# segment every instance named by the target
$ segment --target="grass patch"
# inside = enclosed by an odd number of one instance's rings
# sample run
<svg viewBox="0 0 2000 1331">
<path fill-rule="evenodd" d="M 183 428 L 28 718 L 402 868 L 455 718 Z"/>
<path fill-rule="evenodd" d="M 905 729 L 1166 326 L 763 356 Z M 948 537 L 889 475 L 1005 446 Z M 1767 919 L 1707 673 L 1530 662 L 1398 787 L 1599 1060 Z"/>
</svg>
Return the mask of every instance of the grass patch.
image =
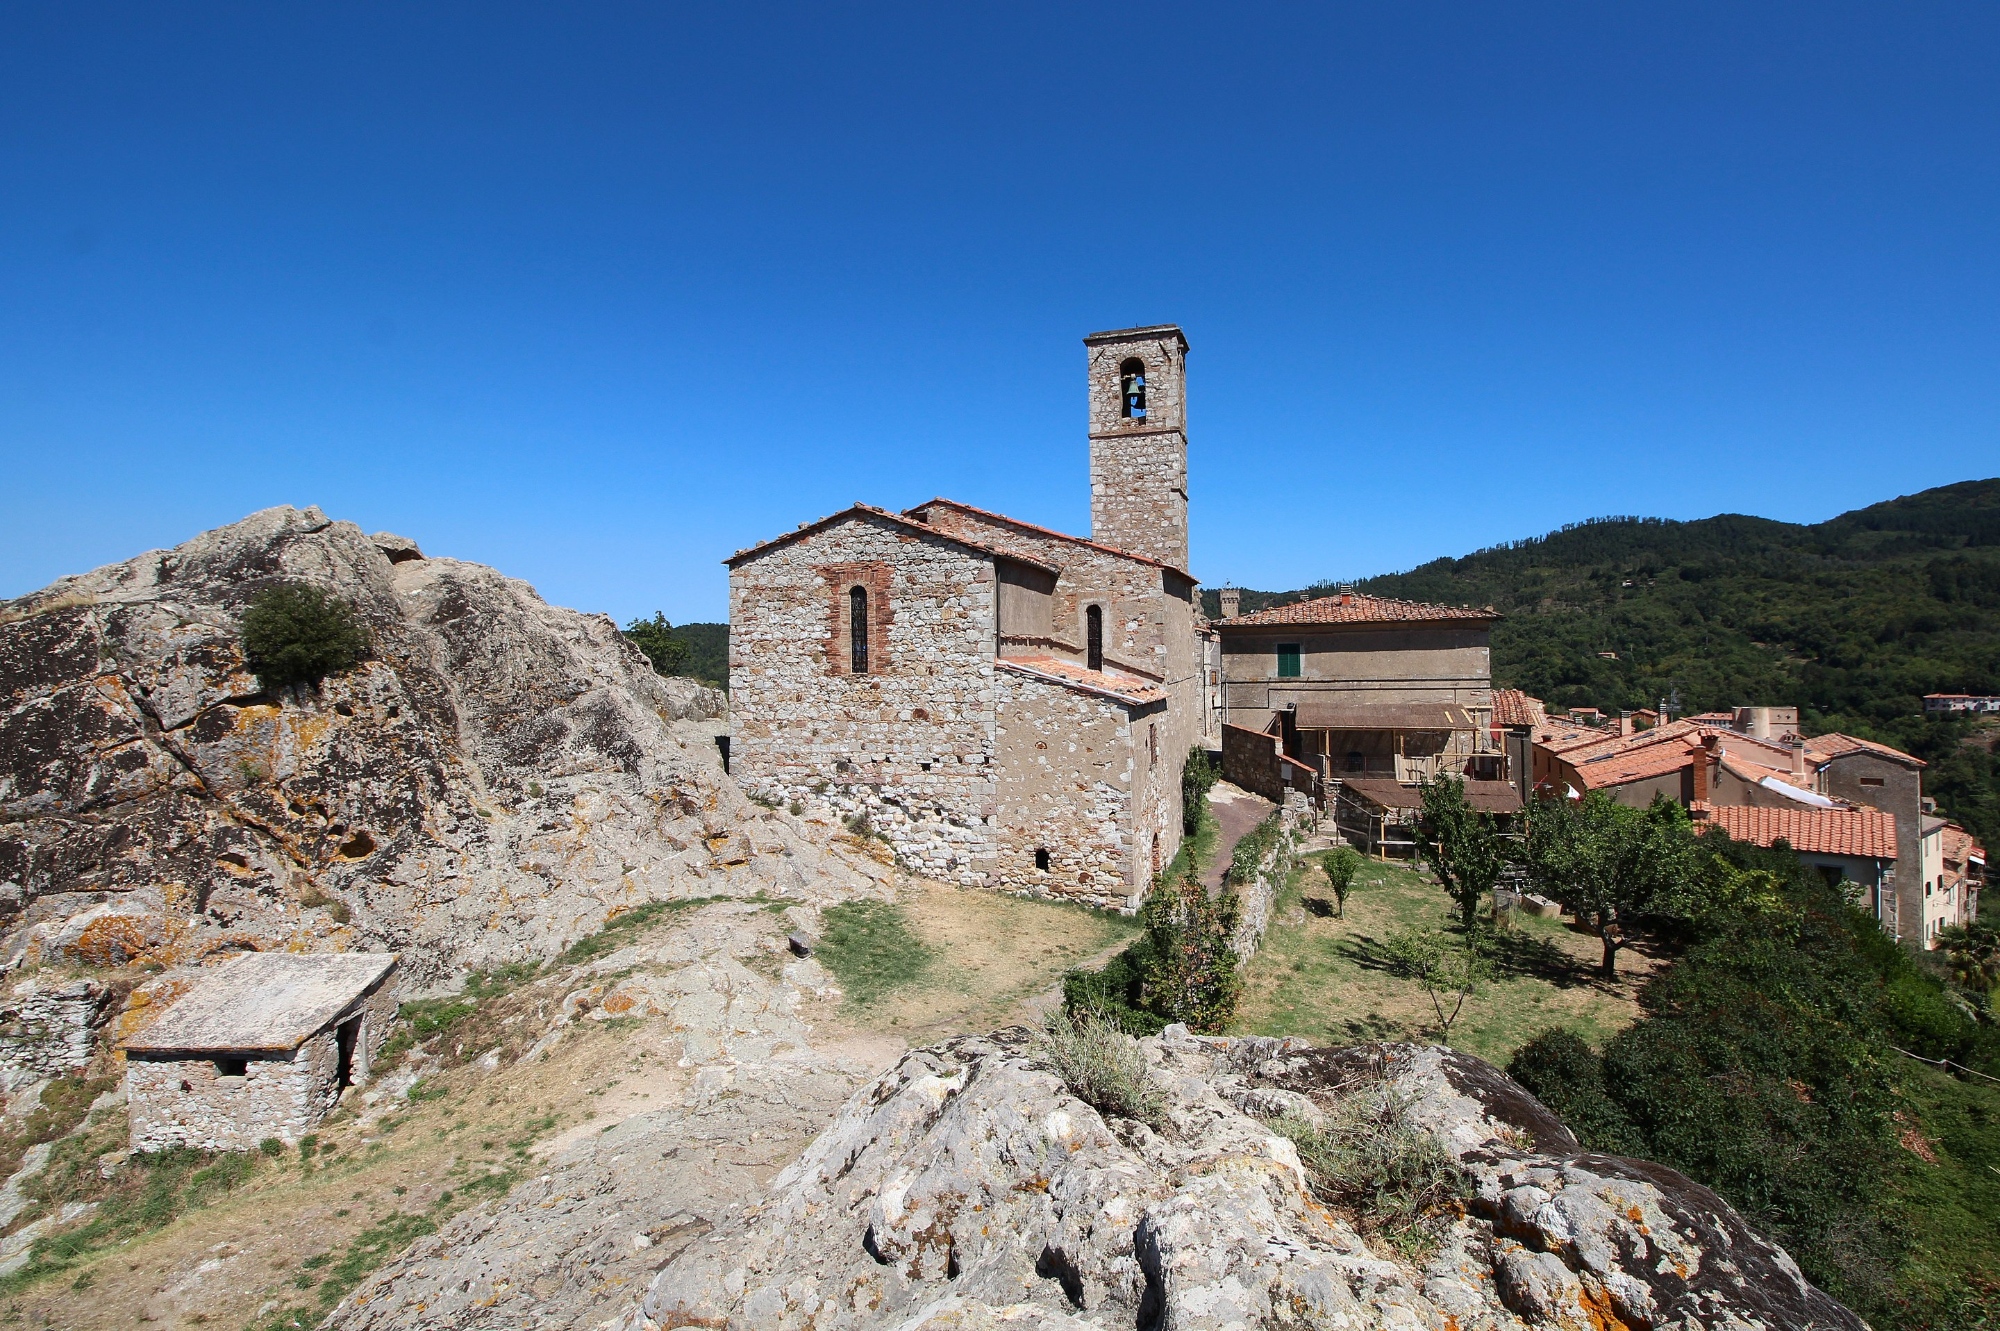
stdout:
<svg viewBox="0 0 2000 1331">
<path fill-rule="evenodd" d="M 1441 888 L 1407 867 L 1370 860 L 1361 863 L 1342 916 L 1307 911 L 1306 893 L 1324 892 L 1327 879 L 1318 853 L 1301 861 L 1281 890 L 1261 949 L 1244 970 L 1244 988 L 1233 1029 L 1244 1034 L 1298 1035 L 1333 1045 L 1378 1039 L 1423 1041 L 1436 1018 L 1422 984 L 1400 974 L 1389 943 L 1399 933 L 1438 927 L 1452 904 Z M 1571 931 L 1563 921 L 1520 915 L 1511 931 L 1490 935 L 1484 953 L 1494 972 L 1452 1027 L 1452 1045 L 1501 1064 L 1540 1030 L 1560 1025 L 1597 1047 L 1638 1018 L 1637 991 L 1656 963 L 1644 954 L 1634 954 L 1618 980 L 1607 984 L 1594 974 L 1596 940 Z"/>
<path fill-rule="evenodd" d="M 648 902 L 612 917 L 599 932 L 578 940 L 557 958 L 556 965 L 577 965 L 597 959 L 629 944 L 642 931 L 652 925 L 661 923 L 684 911 L 735 898 L 710 896 Z"/>
<path fill-rule="evenodd" d="M 1041 1043 L 1045 1055 L 1075 1096 L 1104 1115 L 1134 1119 L 1160 1130 L 1166 1126 L 1164 1095 L 1153 1079 L 1139 1045 L 1104 1014 L 1087 1010 L 1072 1012 L 1059 1009 L 1045 1017 Z"/>
<path fill-rule="evenodd" d="M 860 900 L 835 906 L 823 911 L 824 931 L 813 953 L 838 979 L 848 1001 L 860 1005 L 871 1004 L 893 990 L 915 983 L 924 976 L 936 955 L 911 930 L 903 906 Z"/>
<path fill-rule="evenodd" d="M 378 1267 L 407 1248 L 414 1240 L 437 1231 L 439 1220 L 432 1215 L 395 1212 L 360 1232 L 337 1259 L 331 1254 L 321 1254 L 306 1258 L 293 1282 L 295 1288 L 313 1290 L 314 1299 L 303 1305 L 283 1308 L 254 1324 L 257 1331 L 286 1331 L 317 1326 L 336 1304 Z M 445 1208 L 433 1207 L 434 1213 Z"/>
</svg>

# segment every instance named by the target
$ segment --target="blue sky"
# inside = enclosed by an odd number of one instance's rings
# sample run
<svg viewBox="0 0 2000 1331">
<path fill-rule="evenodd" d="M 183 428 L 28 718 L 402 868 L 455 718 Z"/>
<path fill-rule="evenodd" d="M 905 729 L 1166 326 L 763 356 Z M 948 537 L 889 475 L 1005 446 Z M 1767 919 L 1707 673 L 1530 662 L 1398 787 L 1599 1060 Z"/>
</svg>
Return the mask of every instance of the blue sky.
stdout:
<svg viewBox="0 0 2000 1331">
<path fill-rule="evenodd" d="M 1391 570 L 1609 512 L 1694 517 L 1732 510 L 1802 521 L 2000 469 L 2000 8 L 1987 4 L 1094 6 L 9 5 L 0 19 L 0 597 L 283 503 L 305 504 L 525 578 L 558 604 L 683 621 L 724 616 L 723 555 L 858 499 L 901 507 L 940 493 L 1079 532 L 1087 529 L 1082 334 L 1173 320 L 1189 333 L 1194 571 L 1265 589 Z"/>
</svg>

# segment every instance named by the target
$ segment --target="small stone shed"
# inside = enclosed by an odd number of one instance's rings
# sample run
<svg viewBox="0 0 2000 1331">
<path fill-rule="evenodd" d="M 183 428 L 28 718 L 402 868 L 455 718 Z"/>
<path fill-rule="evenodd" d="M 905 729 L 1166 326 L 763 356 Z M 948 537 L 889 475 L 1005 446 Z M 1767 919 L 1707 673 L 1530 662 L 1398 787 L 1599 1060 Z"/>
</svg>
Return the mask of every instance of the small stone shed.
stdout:
<svg viewBox="0 0 2000 1331">
<path fill-rule="evenodd" d="M 160 1019 L 124 1042 L 132 1149 L 143 1151 L 183 1146 L 212 1150 L 246 1150 L 271 1137 L 292 1145 L 332 1112 L 346 1086 L 365 1080 L 371 1059 L 388 1035 L 395 1013 L 397 955 L 390 953 L 306 954 L 253 952 L 209 974 Z"/>
</svg>

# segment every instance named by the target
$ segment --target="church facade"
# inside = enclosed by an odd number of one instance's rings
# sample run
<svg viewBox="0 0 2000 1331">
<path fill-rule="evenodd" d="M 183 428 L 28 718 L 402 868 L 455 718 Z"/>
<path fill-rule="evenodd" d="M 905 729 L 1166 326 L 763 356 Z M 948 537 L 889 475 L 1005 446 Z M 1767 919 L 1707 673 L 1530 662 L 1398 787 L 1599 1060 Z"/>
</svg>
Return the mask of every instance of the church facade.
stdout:
<svg viewBox="0 0 2000 1331">
<path fill-rule="evenodd" d="M 911 871 L 948 881 L 1129 909 L 1180 846 L 1180 774 L 1191 745 L 1212 739 L 1195 578 L 1189 573 L 1184 335 L 1168 324 L 1086 337 L 1092 535 L 1074 537 L 943 498 L 899 512 L 858 504 L 730 557 L 731 770 L 752 795 L 867 824 Z"/>
</svg>

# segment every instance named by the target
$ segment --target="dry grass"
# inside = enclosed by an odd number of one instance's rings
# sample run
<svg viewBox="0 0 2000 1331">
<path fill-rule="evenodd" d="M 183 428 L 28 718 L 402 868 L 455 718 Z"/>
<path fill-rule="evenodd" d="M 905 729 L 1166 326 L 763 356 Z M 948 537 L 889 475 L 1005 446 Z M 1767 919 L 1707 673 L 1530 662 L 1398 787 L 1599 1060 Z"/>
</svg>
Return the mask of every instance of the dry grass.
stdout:
<svg viewBox="0 0 2000 1331">
<path fill-rule="evenodd" d="M 1152 1078 L 1139 1044 L 1104 1015 L 1087 1010 L 1072 1013 L 1059 1008 L 1046 1015 L 1040 1041 L 1046 1056 L 1074 1095 L 1103 1114 L 1138 1120 L 1158 1129 L 1166 1126 L 1164 1094 Z"/>
<path fill-rule="evenodd" d="M 1441 888 L 1403 867 L 1369 860 L 1358 873 L 1342 919 L 1306 910 L 1306 899 L 1329 895 L 1316 857 L 1306 863 L 1279 905 L 1271 928 L 1246 973 L 1235 1029 L 1244 1033 L 1301 1035 L 1325 1044 L 1374 1039 L 1434 1040 L 1435 1017 L 1421 984 L 1396 975 L 1387 944 L 1398 930 L 1438 925 L 1450 903 Z M 1607 985 L 1592 973 L 1601 949 L 1596 939 L 1572 930 L 1565 921 L 1523 917 L 1499 952 L 1496 978 L 1482 985 L 1452 1028 L 1452 1045 L 1500 1064 L 1540 1029 L 1562 1025 L 1597 1046 L 1637 1018 L 1637 988 L 1658 962 L 1635 947 L 1620 953 L 1620 981 Z"/>
</svg>

